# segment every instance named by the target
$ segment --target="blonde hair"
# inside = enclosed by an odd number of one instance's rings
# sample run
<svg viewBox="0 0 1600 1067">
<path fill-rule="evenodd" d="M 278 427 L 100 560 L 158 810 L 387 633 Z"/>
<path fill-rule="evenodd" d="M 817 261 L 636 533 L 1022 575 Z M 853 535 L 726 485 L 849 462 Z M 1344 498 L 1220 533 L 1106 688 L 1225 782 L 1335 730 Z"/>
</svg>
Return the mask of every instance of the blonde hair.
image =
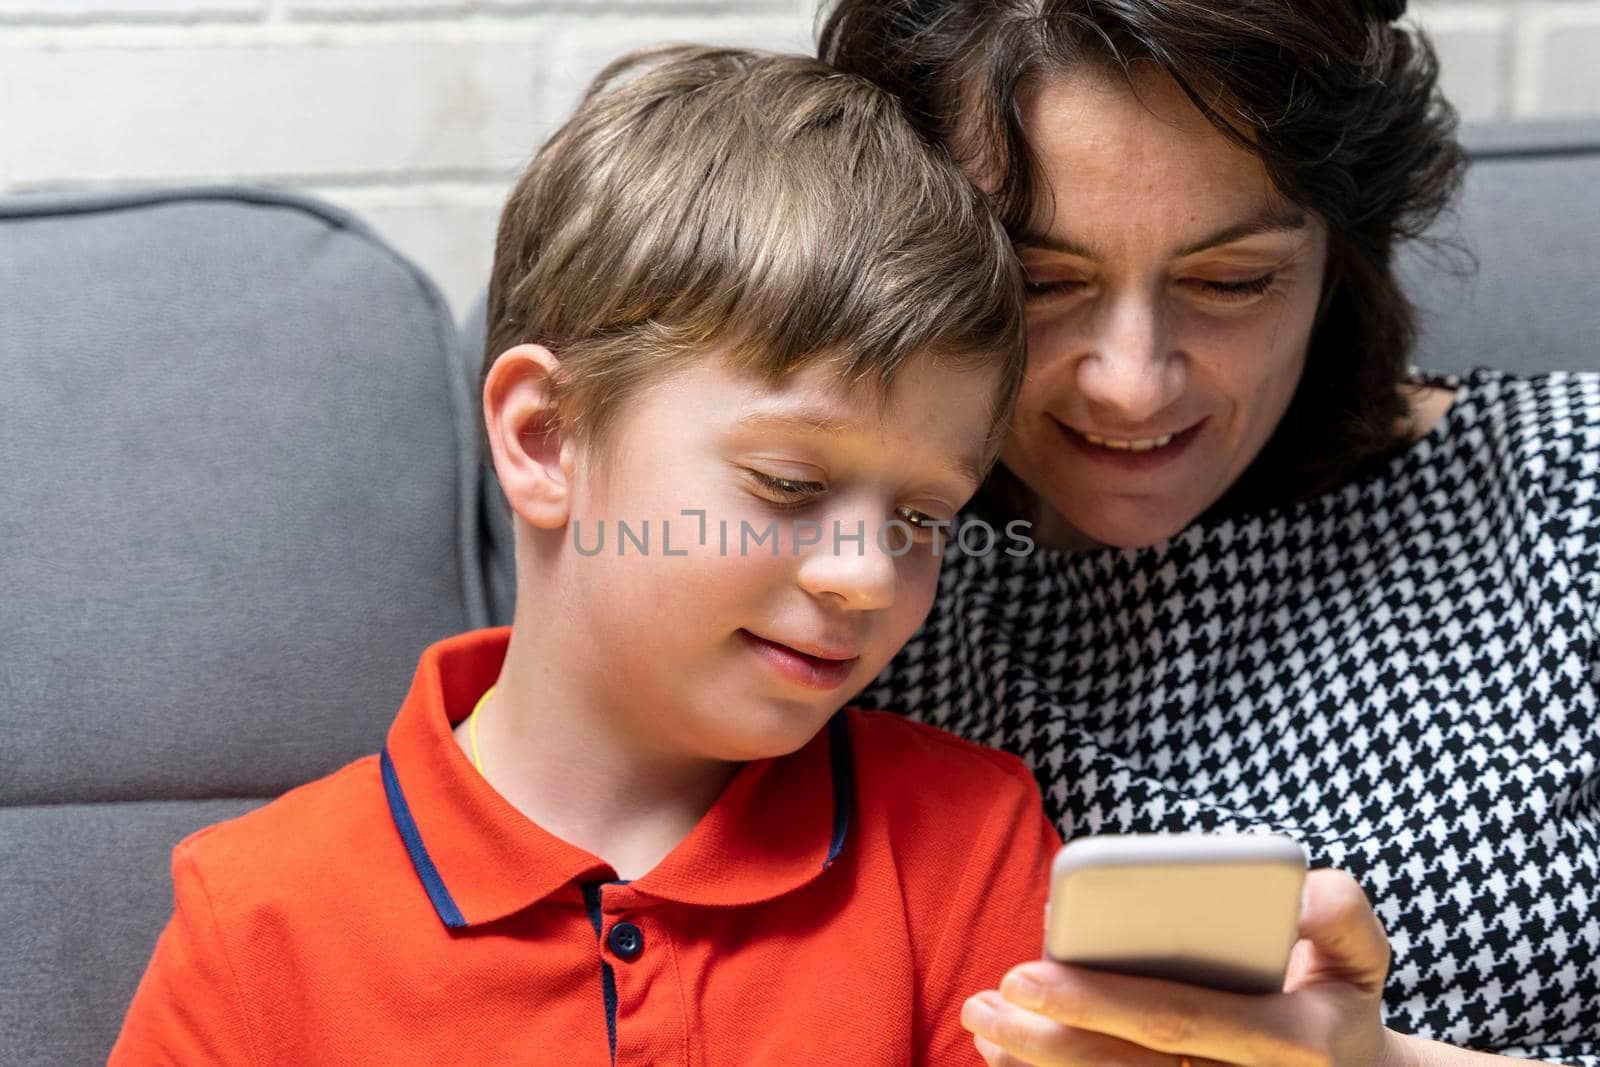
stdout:
<svg viewBox="0 0 1600 1067">
<path fill-rule="evenodd" d="M 1025 363 L 1020 275 L 1004 232 L 981 197 L 939 148 L 924 143 L 890 94 L 813 59 L 726 48 L 667 46 L 628 54 L 600 72 L 570 120 L 541 148 L 510 193 L 500 220 L 488 301 L 484 373 L 500 353 L 520 343 L 544 344 L 563 362 L 556 407 L 563 431 L 601 439 L 627 397 L 681 359 L 715 353 L 771 382 L 812 361 L 830 360 L 845 382 L 871 382 L 885 399 L 899 368 L 912 358 L 930 357 L 955 367 L 997 366 L 989 460 L 998 454 Z"/>
</svg>

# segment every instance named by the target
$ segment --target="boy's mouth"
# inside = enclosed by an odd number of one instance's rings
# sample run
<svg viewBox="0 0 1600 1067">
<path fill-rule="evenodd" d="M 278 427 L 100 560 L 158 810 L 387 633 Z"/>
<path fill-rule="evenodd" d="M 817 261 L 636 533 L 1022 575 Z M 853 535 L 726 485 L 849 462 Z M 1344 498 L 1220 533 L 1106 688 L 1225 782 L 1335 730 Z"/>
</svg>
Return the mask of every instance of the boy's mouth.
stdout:
<svg viewBox="0 0 1600 1067">
<path fill-rule="evenodd" d="M 860 658 L 859 654 L 848 654 L 845 650 L 808 645 L 805 650 L 757 635 L 742 628 L 739 635 L 751 649 L 784 678 L 808 688 L 826 691 L 836 688 L 850 676 Z"/>
</svg>

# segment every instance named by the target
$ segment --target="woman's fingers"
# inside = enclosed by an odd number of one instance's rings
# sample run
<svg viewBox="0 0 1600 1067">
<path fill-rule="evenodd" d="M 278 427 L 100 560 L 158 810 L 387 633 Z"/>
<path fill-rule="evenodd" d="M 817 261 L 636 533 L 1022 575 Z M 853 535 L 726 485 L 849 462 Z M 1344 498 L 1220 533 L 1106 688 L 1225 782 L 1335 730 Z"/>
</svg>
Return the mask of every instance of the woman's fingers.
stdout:
<svg viewBox="0 0 1600 1067">
<path fill-rule="evenodd" d="M 982 1036 L 974 1035 L 974 1044 L 988 1067 L 1021 1067 L 1021 1062 L 1010 1056 L 1003 1047 Z"/>
<path fill-rule="evenodd" d="M 962 1012 L 962 1024 L 975 1035 L 975 1044 L 989 1067 L 1176 1067 L 1178 1061 L 1175 1055 L 1145 1048 L 1108 1035 L 1064 1026 L 1045 1016 L 1016 1006 L 991 990 L 969 998 Z M 1210 1061 L 1191 1059 L 1192 1067 L 1211 1067 Z"/>
<path fill-rule="evenodd" d="M 1002 983 L 1001 992 L 1017 1007 L 1027 1007 L 1061 1027 L 1091 1032 L 1164 1055 L 1149 1062 L 1172 1066 L 1176 1057 L 1207 1058 L 1225 1063 L 1285 1067 L 1314 1062 L 1297 1038 L 1291 1006 L 1284 995 L 1244 996 L 1179 983 L 1107 973 L 1038 960 L 1014 968 Z"/>
<path fill-rule="evenodd" d="M 1302 941 L 1297 946 L 1286 986 L 1290 991 L 1325 982 L 1342 982 L 1351 984 L 1375 997 L 1380 996 L 1390 963 L 1390 947 L 1384 931 L 1359 884 L 1343 870 L 1320 869 L 1308 872 L 1303 897 L 1299 931 Z"/>
<path fill-rule="evenodd" d="M 1245 996 L 1185 984 L 1108 973 L 1041 960 L 1014 967 L 1001 984 L 1002 1000 L 974 998 L 989 1014 L 980 1020 L 978 1010 L 968 1028 L 985 1035 L 1021 1063 L 1047 1065 L 1073 1063 L 1148 1064 L 1172 1067 L 1179 1056 L 1249 1067 L 1377 1063 L 1385 1041 L 1379 1004 L 1390 950 L 1381 927 L 1359 885 L 1343 872 L 1318 871 L 1308 874 L 1300 932 L 1285 994 Z M 973 1024 L 988 1020 L 989 1030 Z"/>
<path fill-rule="evenodd" d="M 1041 960 L 1019 965 L 1003 979 L 1000 993 L 986 992 L 970 999 L 963 1011 L 962 1024 L 990 1043 L 977 1045 L 995 1067 L 1095 1064 L 1107 1067 L 1173 1067 L 1178 1057 L 1187 1056 L 1198 1067 L 1210 1063 L 1263 1067 L 1339 1064 L 1368 1066 L 1380 1062 L 1386 1045 L 1380 1010 L 1381 993 L 1389 962 L 1389 945 L 1361 887 L 1344 872 L 1320 870 L 1307 874 L 1300 933 L 1284 994 L 1257 996 L 1238 995 L 1185 984 L 1108 973 Z"/>
</svg>

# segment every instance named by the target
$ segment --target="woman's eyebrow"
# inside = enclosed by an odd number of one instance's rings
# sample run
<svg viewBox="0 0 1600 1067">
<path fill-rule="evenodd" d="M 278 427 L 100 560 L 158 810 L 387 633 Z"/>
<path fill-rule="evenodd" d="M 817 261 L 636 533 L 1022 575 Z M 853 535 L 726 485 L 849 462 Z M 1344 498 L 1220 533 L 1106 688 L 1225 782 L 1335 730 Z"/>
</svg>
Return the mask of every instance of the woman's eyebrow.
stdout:
<svg viewBox="0 0 1600 1067">
<path fill-rule="evenodd" d="M 1013 241 L 1014 249 L 1033 248 L 1091 260 L 1102 258 L 1092 246 L 1080 243 L 1071 238 L 1031 230 L 1020 233 Z"/>
<path fill-rule="evenodd" d="M 1175 253 L 1175 258 L 1181 258 L 1215 247 L 1262 234 L 1299 231 L 1305 228 L 1309 222 L 1308 216 L 1301 210 L 1293 208 L 1270 207 L 1252 217 L 1225 227 L 1183 247 Z"/>
<path fill-rule="evenodd" d="M 1184 246 L 1173 253 L 1173 258 L 1180 258 L 1246 238 L 1267 233 L 1300 231 L 1308 225 L 1309 219 L 1305 212 L 1294 208 L 1268 207 L 1251 217 L 1226 226 Z M 1018 235 L 1013 242 L 1015 249 L 1034 248 L 1094 260 L 1104 258 L 1093 246 L 1069 237 L 1028 230 Z"/>
</svg>

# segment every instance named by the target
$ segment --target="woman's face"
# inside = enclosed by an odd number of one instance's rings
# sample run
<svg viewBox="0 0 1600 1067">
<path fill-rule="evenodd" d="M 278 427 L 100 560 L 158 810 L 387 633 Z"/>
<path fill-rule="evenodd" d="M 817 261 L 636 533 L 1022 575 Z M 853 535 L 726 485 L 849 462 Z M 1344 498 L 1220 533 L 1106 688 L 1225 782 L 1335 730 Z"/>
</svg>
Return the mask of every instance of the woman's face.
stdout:
<svg viewBox="0 0 1600 1067">
<path fill-rule="evenodd" d="M 1045 178 L 1033 227 L 1016 244 L 1028 281 L 1030 363 L 1003 461 L 1045 503 L 1037 536 L 1046 543 L 1144 546 L 1176 535 L 1219 499 L 1256 457 L 1283 416 L 1301 375 L 1322 288 L 1326 254 L 1325 226 L 1276 192 L 1259 160 L 1219 135 L 1164 73 L 1124 78 L 1088 73 L 1046 81 L 1023 104 L 1025 126 Z"/>
</svg>

